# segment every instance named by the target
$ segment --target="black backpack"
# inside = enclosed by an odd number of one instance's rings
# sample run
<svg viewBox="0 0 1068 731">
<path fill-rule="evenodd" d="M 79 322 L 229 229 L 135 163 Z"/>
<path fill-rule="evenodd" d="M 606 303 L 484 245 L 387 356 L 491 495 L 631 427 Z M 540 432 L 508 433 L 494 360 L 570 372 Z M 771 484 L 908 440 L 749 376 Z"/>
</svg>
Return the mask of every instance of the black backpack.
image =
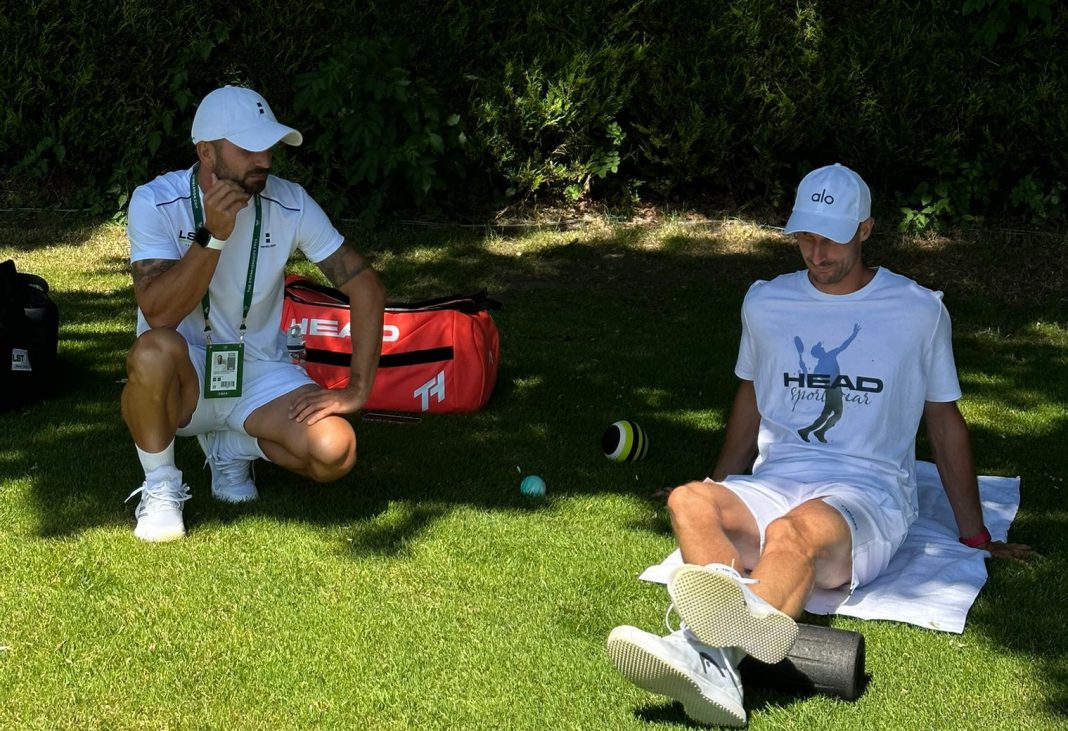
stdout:
<svg viewBox="0 0 1068 731">
<path fill-rule="evenodd" d="M 49 284 L 40 276 L 17 272 L 13 260 L 0 263 L 0 411 L 5 411 L 41 399 L 49 394 L 56 379 L 59 319 L 58 308 L 49 295 Z"/>
</svg>

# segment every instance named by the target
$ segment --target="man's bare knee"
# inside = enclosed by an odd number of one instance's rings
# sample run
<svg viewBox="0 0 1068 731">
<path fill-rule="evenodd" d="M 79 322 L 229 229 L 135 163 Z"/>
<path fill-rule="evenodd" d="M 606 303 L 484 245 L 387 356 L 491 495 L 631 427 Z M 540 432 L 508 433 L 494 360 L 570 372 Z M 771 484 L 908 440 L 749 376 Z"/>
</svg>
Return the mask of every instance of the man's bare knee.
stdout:
<svg viewBox="0 0 1068 731">
<path fill-rule="evenodd" d="M 766 527 L 764 554 L 777 553 L 789 553 L 796 556 L 797 560 L 811 565 L 815 573 L 815 584 L 822 588 L 834 588 L 850 580 L 852 567 L 851 536 L 847 526 L 839 524 L 836 514 L 820 510 L 797 510 L 773 521 Z"/>
<path fill-rule="evenodd" d="M 667 507 L 673 519 L 682 519 L 698 514 L 708 518 L 709 514 L 718 519 L 721 517 L 720 512 L 707 483 L 693 481 L 677 487 L 670 492 L 667 502 Z"/>
<path fill-rule="evenodd" d="M 765 553 L 778 550 L 786 550 L 796 553 L 804 560 L 814 562 L 816 557 L 817 550 L 811 539 L 804 520 L 790 515 L 786 515 L 771 521 L 767 526 L 765 532 Z"/>
<path fill-rule="evenodd" d="M 356 441 L 354 432 L 348 422 L 338 417 L 331 417 L 316 425 L 308 435 L 308 456 L 313 479 L 319 482 L 331 482 L 341 478 L 352 470 L 356 460 Z"/>
<path fill-rule="evenodd" d="M 712 513 L 723 521 L 730 522 L 732 512 L 739 507 L 744 509 L 744 505 L 734 492 L 718 483 L 707 481 L 691 481 L 675 489 L 669 494 L 668 501 L 669 510 L 685 513 L 697 512 L 702 513 Z"/>
<path fill-rule="evenodd" d="M 148 378 L 169 374 L 180 360 L 188 357 L 188 351 L 184 339 L 174 329 L 158 328 L 147 331 L 137 338 L 127 355 L 126 366 L 128 374 L 132 377 Z"/>
</svg>

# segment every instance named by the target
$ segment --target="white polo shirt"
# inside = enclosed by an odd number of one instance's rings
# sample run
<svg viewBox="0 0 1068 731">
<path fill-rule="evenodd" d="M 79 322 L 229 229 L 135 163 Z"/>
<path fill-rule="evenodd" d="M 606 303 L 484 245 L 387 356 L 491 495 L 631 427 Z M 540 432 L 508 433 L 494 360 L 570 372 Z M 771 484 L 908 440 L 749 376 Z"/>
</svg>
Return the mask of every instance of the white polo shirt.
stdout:
<svg viewBox="0 0 1068 731">
<path fill-rule="evenodd" d="M 284 335 L 280 330 L 285 268 L 290 256 L 299 248 L 312 263 L 318 263 L 336 251 L 344 241 L 322 209 L 300 185 L 270 175 L 261 195 L 262 218 L 259 248 L 252 302 L 246 323 L 244 342 L 246 359 L 281 360 L 285 357 Z M 130 202 L 127 233 L 131 243 L 131 262 L 154 259 L 179 260 L 194 246 L 195 225 L 190 200 L 190 169 L 165 174 L 135 189 Z M 217 268 L 209 286 L 211 337 L 214 343 L 237 343 L 255 219 L 255 202 L 251 200 L 237 216 L 235 228 L 220 256 Z M 203 309 L 198 304 L 177 328 L 190 344 L 205 345 Z M 150 329 L 142 312 L 138 309 L 137 335 Z"/>
</svg>

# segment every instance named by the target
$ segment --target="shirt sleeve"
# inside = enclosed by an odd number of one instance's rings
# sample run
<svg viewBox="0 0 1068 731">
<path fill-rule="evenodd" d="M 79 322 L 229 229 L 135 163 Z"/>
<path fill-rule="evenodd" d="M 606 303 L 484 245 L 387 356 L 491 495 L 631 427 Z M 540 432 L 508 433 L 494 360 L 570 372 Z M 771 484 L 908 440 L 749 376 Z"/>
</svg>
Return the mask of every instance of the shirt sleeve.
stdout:
<svg viewBox="0 0 1068 731">
<path fill-rule="evenodd" d="M 926 400 L 933 402 L 947 402 L 956 401 L 961 397 L 961 393 L 952 346 L 952 329 L 950 315 L 941 300 L 941 293 L 938 293 L 939 303 L 938 319 L 927 351 L 926 374 L 927 372 Z"/>
<path fill-rule="evenodd" d="M 127 235 L 131 244 L 130 255 L 130 262 L 153 259 L 176 260 L 183 258 L 174 234 L 167 224 L 166 217 L 160 213 L 153 198 L 147 189 L 139 186 L 131 197 L 128 213 Z"/>
<path fill-rule="evenodd" d="M 742 328 L 738 355 L 735 368 L 735 373 L 740 379 L 754 381 L 755 377 L 755 367 L 754 350 L 751 331 L 748 323 L 747 314 L 749 299 L 748 295 L 744 300 L 741 312 Z"/>
<path fill-rule="evenodd" d="M 318 263 L 332 254 L 340 247 L 344 239 L 332 224 L 326 214 L 308 193 L 302 189 L 303 199 L 302 214 L 298 230 L 297 245 L 308 259 L 314 263 Z"/>
</svg>

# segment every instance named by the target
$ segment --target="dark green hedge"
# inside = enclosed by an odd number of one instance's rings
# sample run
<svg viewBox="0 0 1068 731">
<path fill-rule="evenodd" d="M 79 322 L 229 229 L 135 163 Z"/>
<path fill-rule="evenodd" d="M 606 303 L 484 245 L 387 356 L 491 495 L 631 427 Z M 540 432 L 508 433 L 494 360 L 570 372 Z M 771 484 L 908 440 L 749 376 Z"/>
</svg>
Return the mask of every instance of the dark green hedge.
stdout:
<svg viewBox="0 0 1068 731">
<path fill-rule="evenodd" d="M 103 211 L 120 209 L 133 185 L 191 160 L 189 129 L 195 105 L 206 92 L 223 83 L 245 83 L 263 92 L 281 118 L 305 131 L 306 146 L 278 161 L 282 170 L 304 182 L 336 214 L 419 207 L 458 214 L 521 199 L 705 200 L 785 206 L 801 171 L 836 159 L 861 170 L 892 215 L 916 227 L 982 215 L 1012 215 L 1058 223 L 1066 214 L 1061 198 L 1068 183 L 1068 39 L 1065 12 L 1049 0 L 966 0 L 962 2 L 709 0 L 487 2 L 299 3 L 276 0 L 230 7 L 180 0 L 133 0 L 112 4 L 73 0 L 31 0 L 0 9 L 0 33 L 8 54 L 0 83 L 0 195 L 5 205 L 91 206 Z"/>
</svg>

